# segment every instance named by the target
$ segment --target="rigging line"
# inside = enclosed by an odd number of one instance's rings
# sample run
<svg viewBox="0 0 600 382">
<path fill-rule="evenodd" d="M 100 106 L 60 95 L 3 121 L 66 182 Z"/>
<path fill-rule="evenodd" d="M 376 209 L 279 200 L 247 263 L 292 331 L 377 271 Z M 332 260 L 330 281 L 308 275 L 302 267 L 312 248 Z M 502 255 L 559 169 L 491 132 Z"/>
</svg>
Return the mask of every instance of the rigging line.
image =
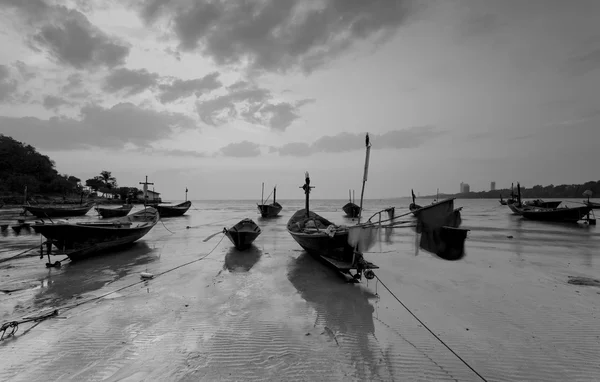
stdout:
<svg viewBox="0 0 600 382">
<path fill-rule="evenodd" d="M 52 313 L 35 317 L 34 318 L 17 321 L 10 321 L 0 326 L 0 331 L 3 331 L 1 340 L 5 338 L 3 333 L 10 328 L 13 331 L 6 337 L 9 337 L 17 332 L 19 323 L 41 320 L 57 315 L 59 311 L 67 311 L 81 305 L 101 299 L 109 295 L 148 281 L 149 280 L 144 279 L 109 292 L 72 305 L 54 309 Z M 199 258 L 180 265 L 166 270 L 155 275 L 155 278 L 196 262 L 203 260 L 214 252 L 220 244 L 225 236 L 224 234 L 217 244 L 205 255 Z"/>
<path fill-rule="evenodd" d="M 483 381 L 487 382 L 487 380 L 480 374 L 462 358 L 453 350 L 440 338 L 422 321 L 393 293 L 377 275 L 374 275 L 377 279 L 382 285 L 412 316 L 425 328 L 442 344 L 464 364 L 472 371 Z"/>
<path fill-rule="evenodd" d="M 166 230 L 170 232 L 171 234 L 175 234 L 176 233 L 172 231 L 167 228 L 162 219 L 160 219 L 160 221 Z"/>
</svg>

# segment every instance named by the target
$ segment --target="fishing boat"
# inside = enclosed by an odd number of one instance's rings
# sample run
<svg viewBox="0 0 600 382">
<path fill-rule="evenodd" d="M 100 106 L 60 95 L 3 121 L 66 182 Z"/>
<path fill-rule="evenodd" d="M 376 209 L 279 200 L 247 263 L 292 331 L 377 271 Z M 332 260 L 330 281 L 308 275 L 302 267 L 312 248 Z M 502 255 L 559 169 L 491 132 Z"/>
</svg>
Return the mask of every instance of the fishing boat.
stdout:
<svg viewBox="0 0 600 382">
<path fill-rule="evenodd" d="M 500 195 L 500 199 L 499 201 L 501 205 L 507 205 L 507 201 L 503 199 L 501 193 Z"/>
<path fill-rule="evenodd" d="M 600 209 L 600 203 L 590 201 L 589 199 L 593 196 L 593 192 L 590 190 L 586 190 L 582 195 L 587 197 L 587 200 L 584 200 L 583 203 L 593 209 Z"/>
<path fill-rule="evenodd" d="M 269 204 L 265 204 L 267 201 L 263 200 L 264 190 L 264 182 L 262 185 L 261 204 L 257 204 L 259 212 L 263 218 L 275 217 L 279 214 L 282 209 L 282 205 L 276 201 L 276 186 L 274 187 L 273 192 L 273 203 Z M 266 198 L 268 202 L 270 196 Z"/>
<path fill-rule="evenodd" d="M 375 277 L 372 269 L 380 268 L 372 263 L 365 260 L 357 245 L 352 245 L 350 241 L 350 227 L 337 225 L 333 223 L 309 209 L 309 197 L 311 189 L 309 173 L 305 172 L 305 184 L 301 186 L 305 194 L 305 208 L 297 211 L 289 220 L 287 224 L 287 230 L 296 242 L 311 255 L 345 275 L 350 276 L 351 280 L 356 281 L 360 280 L 364 272 L 366 278 L 371 279 Z M 366 155 L 360 206 L 361 212 L 365 184 L 367 179 L 368 167 L 371 144 L 367 133 L 366 138 Z M 360 211 L 357 222 L 360 223 Z"/>
<path fill-rule="evenodd" d="M 591 221 L 589 214 L 593 207 L 585 206 L 580 206 L 578 207 L 546 208 L 532 207 L 521 211 L 521 214 L 524 218 L 532 220 L 558 222 L 568 222 L 575 223 L 582 220 L 586 220 Z"/>
<path fill-rule="evenodd" d="M 349 217 L 354 218 L 358 217 L 361 211 L 360 207 L 354 203 L 354 199 L 351 190 L 349 190 L 349 202 L 344 205 L 342 209 L 346 214 Z"/>
<path fill-rule="evenodd" d="M 51 205 L 39 206 L 23 205 L 24 209 L 28 212 L 39 218 L 73 217 L 86 215 L 93 206 L 92 204 L 83 204 L 81 205 Z"/>
<path fill-rule="evenodd" d="M 47 254 L 48 260 L 47 267 L 60 266 L 60 260 L 52 264 L 50 260 L 50 255 L 66 255 L 72 261 L 81 259 L 118 247 L 130 244 L 138 240 L 148 233 L 156 224 L 160 218 L 157 210 L 151 207 L 147 207 L 142 210 L 124 217 L 93 222 L 83 222 L 73 223 L 62 221 L 49 222 L 43 221 L 37 222 L 31 226 L 35 232 L 40 234 L 46 238 L 46 251 L 41 247 L 40 257 Z M 57 251 L 52 251 L 54 246 Z"/>
<path fill-rule="evenodd" d="M 563 202 L 561 201 L 544 201 L 541 199 L 534 199 L 536 200 L 527 201 L 523 202 L 523 205 L 532 207 L 545 208 L 556 208 Z"/>
<path fill-rule="evenodd" d="M 191 201 L 186 201 L 176 205 L 162 205 L 158 204 L 154 206 L 158 211 L 161 217 L 176 217 L 184 215 L 192 205 Z"/>
<path fill-rule="evenodd" d="M 131 204 L 127 204 L 117 208 L 109 208 L 96 206 L 95 209 L 98 214 L 104 218 L 110 218 L 121 217 L 125 216 L 130 212 L 133 207 Z"/>
<path fill-rule="evenodd" d="M 260 227 L 252 220 L 248 218 L 245 218 L 230 228 L 224 228 L 223 231 L 230 240 L 238 250 L 243 250 L 249 247 L 254 241 L 261 233 Z"/>
</svg>

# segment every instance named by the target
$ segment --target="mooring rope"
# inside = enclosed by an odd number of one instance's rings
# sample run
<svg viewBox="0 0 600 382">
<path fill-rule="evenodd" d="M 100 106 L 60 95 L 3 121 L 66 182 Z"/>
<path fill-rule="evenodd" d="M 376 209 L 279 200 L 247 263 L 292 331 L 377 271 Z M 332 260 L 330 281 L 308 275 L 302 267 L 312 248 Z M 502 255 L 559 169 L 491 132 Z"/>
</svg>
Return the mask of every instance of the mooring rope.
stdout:
<svg viewBox="0 0 600 382">
<path fill-rule="evenodd" d="M 443 345 L 453 354 L 465 365 L 479 377 L 483 381 L 487 382 L 487 380 L 480 374 L 462 358 L 452 349 L 439 337 L 421 320 L 393 293 L 377 275 L 375 275 L 379 283 L 381 283 L 384 287 L 410 314 L 426 329 Z"/>
<path fill-rule="evenodd" d="M 106 293 L 72 305 L 68 305 L 60 308 L 56 308 L 52 313 L 24 319 L 19 321 L 8 321 L 0 326 L 0 341 L 13 335 L 18 331 L 19 324 L 34 321 L 38 321 L 52 317 L 57 316 L 59 311 L 67 311 L 81 305 L 101 299 L 109 295 L 146 282 L 150 280 L 144 279 L 133 283 L 129 284 L 112 291 Z M 203 260 L 213 253 L 224 239 L 225 235 L 223 235 L 219 241 L 207 254 L 203 256 L 172 268 L 168 269 L 153 276 L 155 278 L 196 262 Z"/>
<path fill-rule="evenodd" d="M 3 259 L 0 259 L 0 263 L 1 263 L 12 260 L 25 254 L 35 249 L 39 249 L 39 247 L 41 246 L 37 245 L 20 253 L 11 257 Z"/>
</svg>

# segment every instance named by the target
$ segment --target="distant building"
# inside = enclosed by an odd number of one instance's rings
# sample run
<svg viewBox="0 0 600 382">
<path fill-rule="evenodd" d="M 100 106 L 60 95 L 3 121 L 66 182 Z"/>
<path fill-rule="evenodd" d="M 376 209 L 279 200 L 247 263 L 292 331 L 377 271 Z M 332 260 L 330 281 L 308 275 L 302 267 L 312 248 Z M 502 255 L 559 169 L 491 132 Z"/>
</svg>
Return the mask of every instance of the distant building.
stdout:
<svg viewBox="0 0 600 382">
<path fill-rule="evenodd" d="M 161 202 L 160 193 L 151 190 L 147 190 L 147 200 L 150 201 L 157 202 Z M 143 200 L 144 199 L 144 195 L 143 191 L 139 191 L 137 195 L 137 199 L 139 200 Z"/>
<path fill-rule="evenodd" d="M 470 185 L 466 183 L 462 182 L 461 181 L 460 188 L 460 193 L 469 193 L 470 191 Z"/>
<path fill-rule="evenodd" d="M 490 189 L 491 191 L 495 191 L 496 189 L 496 182 L 492 181 L 490 185 Z"/>
</svg>

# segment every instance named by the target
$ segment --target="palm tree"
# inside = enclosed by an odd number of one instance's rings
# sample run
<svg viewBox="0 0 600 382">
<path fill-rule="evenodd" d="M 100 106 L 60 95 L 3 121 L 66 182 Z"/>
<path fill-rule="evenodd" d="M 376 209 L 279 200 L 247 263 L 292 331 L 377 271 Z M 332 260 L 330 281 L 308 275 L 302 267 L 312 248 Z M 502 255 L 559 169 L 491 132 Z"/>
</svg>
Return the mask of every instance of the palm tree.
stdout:
<svg viewBox="0 0 600 382">
<path fill-rule="evenodd" d="M 116 188 L 117 186 L 116 178 L 112 176 L 111 172 L 110 171 L 102 170 L 100 174 L 100 179 L 104 184 L 106 188 L 111 189 Z"/>
</svg>

